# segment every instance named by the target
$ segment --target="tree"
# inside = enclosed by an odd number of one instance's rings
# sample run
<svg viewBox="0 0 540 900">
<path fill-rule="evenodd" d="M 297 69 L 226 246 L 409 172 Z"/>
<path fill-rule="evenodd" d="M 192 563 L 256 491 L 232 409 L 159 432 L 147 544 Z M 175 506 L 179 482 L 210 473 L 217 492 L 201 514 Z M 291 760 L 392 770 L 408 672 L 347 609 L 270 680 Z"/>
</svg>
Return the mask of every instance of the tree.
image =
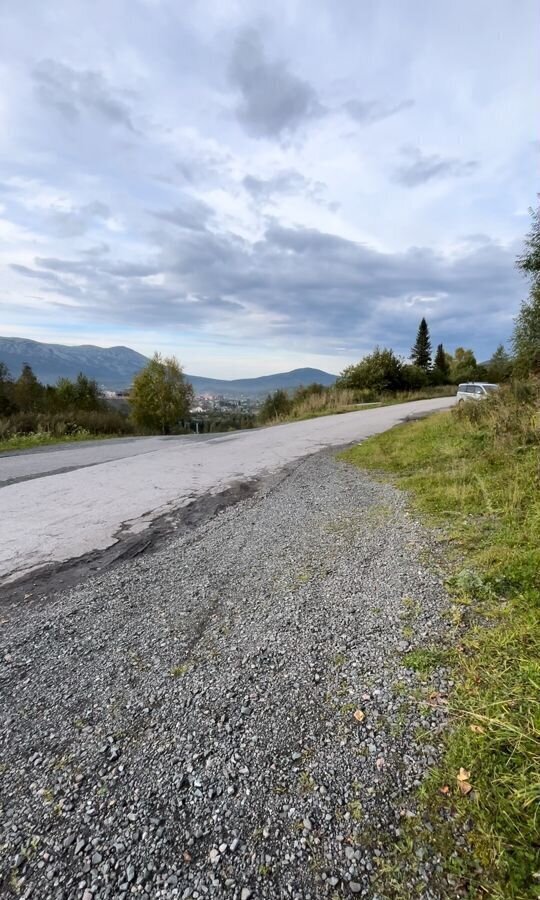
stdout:
<svg viewBox="0 0 540 900">
<path fill-rule="evenodd" d="M 428 373 L 423 369 L 416 365 L 406 364 L 402 366 L 401 373 L 401 387 L 405 390 L 418 390 L 428 385 Z"/>
<path fill-rule="evenodd" d="M 291 412 L 293 402 L 287 393 L 283 389 L 278 389 L 272 394 L 267 396 L 259 412 L 259 420 L 263 423 L 267 422 L 279 417 L 286 416 Z"/>
<path fill-rule="evenodd" d="M 193 399 L 193 388 L 185 379 L 182 368 L 176 358 L 164 358 L 156 352 L 147 365 L 134 378 L 129 399 L 135 421 L 138 425 L 167 435 L 188 415 Z"/>
<path fill-rule="evenodd" d="M 99 386 L 95 380 L 89 378 L 81 372 L 75 381 L 65 378 L 61 378 L 57 383 L 55 391 L 54 405 L 60 410 L 67 410 L 74 409 L 88 411 L 95 411 L 102 410 L 105 404 L 101 397 Z"/>
<path fill-rule="evenodd" d="M 57 410 L 65 411 L 72 409 L 76 406 L 76 387 L 74 382 L 67 378 L 60 378 L 56 384 L 54 398 L 54 405 Z"/>
<path fill-rule="evenodd" d="M 540 373 L 540 284 L 535 284 L 531 288 L 528 300 L 523 302 L 519 313 L 515 321 L 512 343 L 515 358 L 514 371 L 520 376 L 525 377 L 532 373 Z"/>
<path fill-rule="evenodd" d="M 369 389 L 379 393 L 398 390 L 403 387 L 403 364 L 391 349 L 377 347 L 372 353 L 364 357 L 359 363 L 348 367 L 341 373 L 337 382 L 337 387 L 356 389 Z"/>
<path fill-rule="evenodd" d="M 494 383 L 499 383 L 507 381 L 511 377 L 512 371 L 512 362 L 509 355 L 505 349 L 503 344 L 499 344 L 496 350 L 487 364 L 486 375 L 487 380 Z"/>
<path fill-rule="evenodd" d="M 531 229 L 525 239 L 525 244 L 524 253 L 519 256 L 516 261 L 516 265 L 526 276 L 530 277 L 534 285 L 540 284 L 540 206 L 535 210 L 531 208 L 529 211 L 531 215 L 532 221 Z"/>
<path fill-rule="evenodd" d="M 517 260 L 517 266 L 531 281 L 531 285 L 528 299 L 523 302 L 519 313 L 516 319 L 512 341 L 515 359 L 514 372 L 520 376 L 527 376 L 533 372 L 540 373 L 540 207 L 535 211 L 531 209 L 532 223 L 531 229 L 525 240 L 525 251 Z"/>
<path fill-rule="evenodd" d="M 463 382 L 474 381 L 478 373 L 478 366 L 473 350 L 458 347 L 455 352 L 451 368 L 450 376 L 453 383 L 459 383 Z"/>
<path fill-rule="evenodd" d="M 434 360 L 433 367 L 429 373 L 430 383 L 436 385 L 441 385 L 448 384 L 450 380 L 450 371 L 452 359 L 451 355 L 446 352 L 442 343 L 440 343 L 437 348 Z"/>
<path fill-rule="evenodd" d="M 413 364 L 426 371 L 430 370 L 431 362 L 431 345 L 428 326 L 425 318 L 422 318 L 418 330 L 416 341 L 411 350 L 411 357 Z"/>
<path fill-rule="evenodd" d="M 450 365 L 449 360 L 442 343 L 439 343 L 437 347 L 434 363 L 434 368 L 439 372 L 446 377 L 448 377 L 450 372 Z"/>
<path fill-rule="evenodd" d="M 0 416 L 6 416 L 10 415 L 16 411 L 16 406 L 14 400 L 14 386 L 8 369 L 4 362 L 0 362 Z"/>
<path fill-rule="evenodd" d="M 21 373 L 14 385 L 14 397 L 16 404 L 21 411 L 25 412 L 36 411 L 40 407 L 44 392 L 43 385 L 39 382 L 32 369 L 29 364 L 23 364 Z"/>
</svg>

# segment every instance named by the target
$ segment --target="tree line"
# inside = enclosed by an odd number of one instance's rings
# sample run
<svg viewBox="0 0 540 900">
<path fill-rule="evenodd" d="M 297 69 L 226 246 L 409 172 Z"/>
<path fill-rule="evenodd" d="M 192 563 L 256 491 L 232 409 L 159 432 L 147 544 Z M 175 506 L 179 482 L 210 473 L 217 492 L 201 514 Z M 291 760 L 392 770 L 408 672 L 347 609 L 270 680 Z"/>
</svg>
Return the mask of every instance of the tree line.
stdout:
<svg viewBox="0 0 540 900">
<path fill-rule="evenodd" d="M 190 412 L 193 401 L 193 387 L 186 381 L 181 365 L 174 357 L 164 358 L 157 352 L 144 368 L 134 376 L 128 401 L 121 401 L 116 407 L 104 398 L 97 382 L 81 372 L 76 379 L 60 378 L 55 385 L 45 385 L 38 380 L 30 365 L 24 364 L 18 378 L 12 378 L 5 364 L 0 362 L 0 440 L 18 435 L 48 433 L 59 437 L 107 434 L 165 434 L 190 432 L 195 427 L 202 432 L 217 432 L 254 427 L 254 416 L 244 412 L 218 413 L 213 412 L 197 417 L 196 426 Z"/>
<path fill-rule="evenodd" d="M 406 362 L 391 349 L 378 347 L 357 363 L 346 368 L 339 376 L 336 386 L 357 389 L 368 389 L 381 394 L 404 391 L 416 391 L 424 388 L 458 384 L 467 381 L 491 381 L 497 383 L 508 380 L 512 371 L 512 359 L 501 343 L 487 364 L 479 364 L 472 349 L 459 347 L 451 355 L 440 342 L 433 357 L 429 327 L 424 317 L 419 325 L 415 343 L 411 349 L 410 362 Z"/>
<path fill-rule="evenodd" d="M 377 348 L 358 362 L 345 368 L 332 387 L 326 388 L 319 384 L 308 385 L 292 394 L 280 389 L 267 397 L 259 412 L 259 421 L 263 423 L 293 415 L 307 405 L 308 396 L 312 399 L 311 407 L 314 411 L 318 398 L 320 409 L 332 409 L 328 399 L 334 394 L 348 391 L 352 402 L 369 401 L 400 392 L 428 391 L 472 381 L 485 381 L 499 384 L 512 380 L 516 381 L 540 377 L 540 207 L 531 211 L 532 221 L 531 229 L 525 240 L 524 252 L 516 260 L 517 267 L 529 280 L 529 294 L 522 304 L 514 323 L 509 353 L 501 342 L 487 363 L 479 363 L 472 349 L 458 347 L 451 355 L 440 342 L 433 356 L 429 328 L 425 317 L 421 320 L 408 362 L 399 357 L 391 348 Z"/>
<path fill-rule="evenodd" d="M 315 384 L 297 389 L 293 394 L 279 389 L 265 399 L 259 413 L 259 422 L 264 423 L 289 417 L 299 417 L 310 408 L 312 412 L 338 410 L 348 404 L 376 401 L 392 395 L 420 392 L 426 396 L 446 390 L 449 394 L 453 386 L 462 382 L 483 380 L 500 383 L 508 380 L 512 375 L 513 361 L 501 343 L 487 364 L 479 364 L 472 350 L 459 347 L 451 355 L 440 342 L 433 357 L 429 328 L 426 319 L 422 318 L 410 356 L 410 362 L 406 362 L 391 349 L 379 347 L 356 363 L 345 368 L 331 387 Z"/>
</svg>

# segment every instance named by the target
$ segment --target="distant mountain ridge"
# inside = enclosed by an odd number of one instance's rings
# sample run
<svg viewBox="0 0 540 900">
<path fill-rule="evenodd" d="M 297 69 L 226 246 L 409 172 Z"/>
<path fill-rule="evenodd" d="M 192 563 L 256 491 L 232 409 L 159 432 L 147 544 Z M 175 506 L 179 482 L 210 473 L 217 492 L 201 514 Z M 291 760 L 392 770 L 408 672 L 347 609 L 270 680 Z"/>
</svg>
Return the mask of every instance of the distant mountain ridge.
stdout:
<svg viewBox="0 0 540 900">
<path fill-rule="evenodd" d="M 0 337 L 0 361 L 5 363 L 13 377 L 17 377 L 23 364 L 28 362 L 41 382 L 53 385 L 60 377 L 75 378 L 80 371 L 94 379 L 105 389 L 118 390 L 129 387 L 134 375 L 149 362 L 147 357 L 127 347 L 122 346 L 103 348 L 91 345 L 70 346 L 44 343 L 28 339 Z M 333 384 L 337 377 L 318 369 L 300 368 L 287 372 L 253 378 L 228 380 L 216 379 L 186 374 L 186 378 L 191 382 L 197 394 L 204 393 L 219 394 L 230 397 L 247 396 L 255 397 L 265 395 L 280 388 L 288 390 L 314 382 L 327 386 Z"/>
</svg>

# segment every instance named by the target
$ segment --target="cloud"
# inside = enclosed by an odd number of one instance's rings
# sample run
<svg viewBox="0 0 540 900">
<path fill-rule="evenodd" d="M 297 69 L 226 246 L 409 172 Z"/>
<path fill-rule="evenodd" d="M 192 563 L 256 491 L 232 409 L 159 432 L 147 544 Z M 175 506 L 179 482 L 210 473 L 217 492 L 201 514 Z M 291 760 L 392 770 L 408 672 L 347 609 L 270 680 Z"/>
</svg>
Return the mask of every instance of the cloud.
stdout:
<svg viewBox="0 0 540 900">
<path fill-rule="evenodd" d="M 250 28 L 239 33 L 234 46 L 229 68 L 230 81 L 240 93 L 240 101 L 236 110 L 238 118 L 250 135 L 259 138 L 275 138 L 296 131 L 309 120 L 322 116 L 326 111 L 320 101 L 314 88 L 306 81 L 289 71 L 287 63 L 281 60 L 268 61 L 259 33 Z"/>
<path fill-rule="evenodd" d="M 51 222 L 54 232 L 61 237 L 73 237 L 85 234 L 93 225 L 107 220 L 110 216 L 110 208 L 105 204 L 99 201 L 95 201 L 66 211 L 62 210 L 54 210 L 51 215 Z"/>
<path fill-rule="evenodd" d="M 172 209 L 152 212 L 156 218 L 183 229 L 194 230 L 198 231 L 205 230 L 209 222 L 213 216 L 213 210 L 209 205 L 199 199 L 189 195 L 185 194 L 182 199 L 182 204 Z"/>
<path fill-rule="evenodd" d="M 132 326 L 171 328 L 194 326 L 217 339 L 233 335 L 239 339 L 256 340 L 264 323 L 265 340 L 293 346 L 299 333 L 306 348 L 329 353 L 344 345 L 354 352 L 382 342 L 406 353 L 421 315 L 427 315 L 435 338 L 451 345 L 470 342 L 470 335 L 482 331 L 485 342 L 497 342 L 510 328 L 509 308 L 517 304 L 520 287 L 513 265 L 515 249 L 489 241 L 470 243 L 457 255 L 447 256 L 427 248 L 414 247 L 404 252 L 384 253 L 359 243 L 312 228 L 292 228 L 273 222 L 259 240 L 251 242 L 229 232 L 187 229 L 179 242 L 172 233 L 156 236 L 155 258 L 135 263 L 97 259 L 36 258 L 40 270 L 21 267 L 17 271 L 33 279 L 44 277 L 44 289 L 76 298 L 81 315 L 113 324 L 123 321 L 128 308 Z M 489 309 L 478 301 L 489 297 Z M 51 285 L 52 273 L 59 279 Z"/>
<path fill-rule="evenodd" d="M 393 116 L 404 110 L 414 106 L 414 101 L 411 99 L 403 100 L 398 103 L 391 105 L 378 101 L 364 101 L 356 99 L 348 100 L 344 105 L 344 108 L 355 121 L 361 124 L 371 124 Z"/>
<path fill-rule="evenodd" d="M 436 154 L 429 155 L 425 154 L 418 148 L 403 148 L 402 153 L 405 158 L 404 162 L 397 168 L 394 174 L 394 180 L 406 187 L 416 187 L 434 179 L 471 176 L 478 168 L 478 162 L 474 160 L 467 161 L 452 157 L 443 157 Z"/>
<path fill-rule="evenodd" d="M 43 105 L 54 108 L 69 121 L 75 121 L 82 115 L 86 113 L 94 114 L 114 125 L 120 125 L 131 131 L 135 131 L 129 107 L 122 95 L 111 87 L 101 73 L 89 70 L 77 70 L 63 63 L 50 59 L 44 59 L 37 64 L 32 73 L 38 97 Z"/>
<path fill-rule="evenodd" d="M 260 178 L 250 175 L 244 177 L 242 182 L 244 187 L 254 200 L 270 201 L 274 194 L 286 194 L 297 193 L 309 189 L 310 183 L 305 177 L 298 172 L 292 169 L 279 171 L 268 178 Z"/>
</svg>

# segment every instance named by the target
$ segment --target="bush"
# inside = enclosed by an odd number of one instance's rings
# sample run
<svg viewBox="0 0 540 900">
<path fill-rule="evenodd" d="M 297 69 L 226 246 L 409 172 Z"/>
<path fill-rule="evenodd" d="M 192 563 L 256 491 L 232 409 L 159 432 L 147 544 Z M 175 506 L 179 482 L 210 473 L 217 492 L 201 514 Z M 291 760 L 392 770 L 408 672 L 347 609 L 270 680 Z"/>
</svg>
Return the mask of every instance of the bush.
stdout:
<svg viewBox="0 0 540 900">
<path fill-rule="evenodd" d="M 337 386 L 343 388 L 372 390 L 378 393 L 399 390 L 406 386 L 403 380 L 403 364 L 391 349 L 377 347 L 372 353 L 363 358 L 360 362 L 345 369 L 338 379 Z"/>
<path fill-rule="evenodd" d="M 502 387 L 487 399 L 479 402 L 460 403 L 452 412 L 458 420 L 470 422 L 478 431 L 479 437 L 485 437 L 488 443 L 511 441 L 523 446 L 540 443 L 540 381 L 531 379 L 527 382 L 518 382 Z"/>
<path fill-rule="evenodd" d="M 4 440 L 18 435 L 43 434 L 59 437 L 79 434 L 85 432 L 98 435 L 133 434 L 135 430 L 133 424 L 126 416 L 114 411 L 77 411 L 73 410 L 68 413 L 20 413 L 7 417 L 0 418 L 0 439 Z"/>
<path fill-rule="evenodd" d="M 259 412 L 259 421 L 263 424 L 278 418 L 287 416 L 291 411 L 293 406 L 293 402 L 289 395 L 283 390 L 279 389 L 267 397 L 262 406 Z"/>
</svg>

